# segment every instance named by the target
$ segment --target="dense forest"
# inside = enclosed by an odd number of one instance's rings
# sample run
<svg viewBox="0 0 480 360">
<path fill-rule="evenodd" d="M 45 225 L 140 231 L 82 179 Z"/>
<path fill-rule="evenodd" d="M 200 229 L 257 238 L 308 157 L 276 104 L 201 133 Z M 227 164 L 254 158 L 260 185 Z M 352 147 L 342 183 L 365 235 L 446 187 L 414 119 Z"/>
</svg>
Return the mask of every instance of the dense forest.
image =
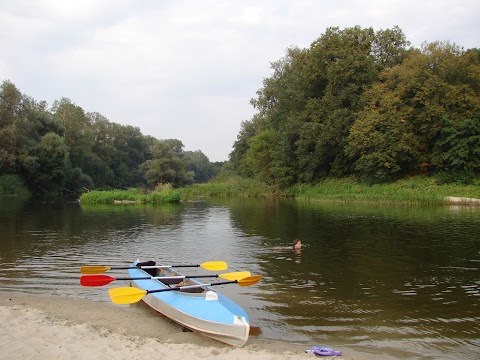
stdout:
<svg viewBox="0 0 480 360">
<path fill-rule="evenodd" d="M 184 151 L 182 141 L 175 139 L 159 140 L 153 137 L 142 135 L 139 128 L 131 126 L 123 126 L 110 121 L 99 113 L 87 112 L 67 98 L 62 98 L 52 104 L 51 109 L 45 101 L 38 102 L 28 96 L 21 93 L 12 82 L 5 80 L 0 87 L 0 187 L 17 189 L 20 183 L 34 194 L 70 194 L 75 195 L 93 189 L 120 189 L 132 187 L 153 188 L 157 185 L 168 183 L 175 187 L 196 183 L 206 182 L 218 173 L 224 163 L 213 163 L 200 151 Z"/>
<path fill-rule="evenodd" d="M 333 177 L 353 177 L 367 183 L 388 182 L 397 179 L 419 174 L 434 176 L 444 182 L 471 183 L 480 177 L 480 49 L 465 49 L 447 42 L 424 43 L 420 48 L 412 48 L 399 27 L 374 32 L 372 28 L 355 27 L 342 29 L 331 27 L 307 49 L 288 48 L 285 57 L 272 63 L 272 75 L 263 81 L 263 86 L 251 103 L 257 111 L 252 119 L 243 122 L 230 156 L 229 166 L 243 176 L 259 179 L 272 185 L 285 186 L 302 183 L 309 184 Z"/>
<path fill-rule="evenodd" d="M 256 111 L 252 119 L 243 121 L 227 163 L 211 163 L 201 151 L 184 151 L 182 141 L 175 139 L 160 140 L 142 134 L 138 127 L 118 125 L 96 112 L 86 112 L 66 97 L 56 101 L 51 106 L 21 93 L 12 82 L 5 80 L 0 87 L 0 189 L 9 183 L 23 183 L 33 193 L 77 194 L 92 189 L 120 189 L 132 187 L 153 188 L 159 184 L 168 183 L 175 187 L 205 182 L 216 176 L 222 168 L 284 189 L 295 184 L 314 184 L 326 178 L 352 177 L 366 183 L 386 182 L 419 174 L 434 176 L 442 182 L 478 183 L 480 176 L 480 49 L 465 49 L 447 42 L 424 43 L 420 48 L 412 47 L 399 27 L 376 31 L 358 26 L 351 28 L 330 28 L 307 49 L 289 48 L 283 58 L 272 63 L 272 75 L 263 81 L 263 86 L 251 102 Z"/>
</svg>

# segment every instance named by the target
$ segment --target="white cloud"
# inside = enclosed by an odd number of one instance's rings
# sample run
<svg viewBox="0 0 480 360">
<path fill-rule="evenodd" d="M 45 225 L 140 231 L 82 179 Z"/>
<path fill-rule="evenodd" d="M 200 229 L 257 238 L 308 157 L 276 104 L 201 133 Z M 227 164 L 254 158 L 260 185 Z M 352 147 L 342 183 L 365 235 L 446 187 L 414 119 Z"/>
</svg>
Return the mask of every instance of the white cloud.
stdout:
<svg viewBox="0 0 480 360">
<path fill-rule="evenodd" d="M 0 40 L 4 49 L 0 58 L 0 80 L 10 79 L 23 92 L 39 100 L 53 101 L 63 96 L 69 98 L 87 111 L 100 112 L 114 122 L 141 127 L 142 133 L 161 138 L 177 138 L 183 142 L 187 150 L 201 150 L 213 161 L 226 160 L 240 128 L 241 121 L 250 118 L 254 111 L 248 103 L 270 72 L 269 63 L 282 57 L 289 46 L 307 47 L 330 26 L 348 27 L 357 25 L 379 29 L 399 25 L 413 45 L 418 46 L 424 41 L 449 40 L 467 48 L 479 46 L 480 26 L 477 21 L 480 5 L 471 0 L 423 2 L 404 0 L 347 1 L 323 2 L 309 0 L 221 1 L 207 0 L 145 1 L 110 0 L 66 1 L 52 0 L 7 2 L 0 0 Z"/>
</svg>

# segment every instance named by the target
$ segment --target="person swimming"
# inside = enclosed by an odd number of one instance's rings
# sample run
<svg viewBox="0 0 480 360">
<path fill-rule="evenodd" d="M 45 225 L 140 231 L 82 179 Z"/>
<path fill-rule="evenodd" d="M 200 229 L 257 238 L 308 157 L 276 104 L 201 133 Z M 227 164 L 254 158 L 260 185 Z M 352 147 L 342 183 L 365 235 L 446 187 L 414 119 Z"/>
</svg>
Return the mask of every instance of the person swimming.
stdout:
<svg viewBox="0 0 480 360">
<path fill-rule="evenodd" d="M 300 239 L 295 239 L 293 242 L 293 249 L 296 254 L 298 254 L 300 253 L 302 248 L 302 244 Z"/>
<path fill-rule="evenodd" d="M 291 247 L 289 246 L 274 247 L 273 250 L 291 250 L 293 249 L 295 253 L 299 254 L 300 253 L 302 248 L 302 244 L 300 239 L 295 239 Z"/>
<path fill-rule="evenodd" d="M 293 247 L 294 251 L 296 249 L 300 249 L 302 248 L 302 244 L 300 239 L 295 239 L 293 242 Z"/>
</svg>

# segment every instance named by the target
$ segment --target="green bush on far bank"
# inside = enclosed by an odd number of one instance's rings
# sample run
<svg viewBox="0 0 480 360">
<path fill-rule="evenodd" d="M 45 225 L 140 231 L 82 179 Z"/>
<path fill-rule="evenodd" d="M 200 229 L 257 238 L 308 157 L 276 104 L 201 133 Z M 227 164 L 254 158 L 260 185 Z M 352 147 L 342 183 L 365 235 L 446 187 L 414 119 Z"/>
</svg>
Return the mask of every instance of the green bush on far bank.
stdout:
<svg viewBox="0 0 480 360">
<path fill-rule="evenodd" d="M 175 191 L 169 187 L 155 189 L 155 191 L 147 193 L 140 189 L 119 190 L 103 191 L 93 191 L 83 194 L 80 198 L 80 203 L 109 203 L 122 202 L 129 203 L 127 202 L 150 203 L 174 203 L 180 201 L 180 195 L 178 191 Z"/>
</svg>

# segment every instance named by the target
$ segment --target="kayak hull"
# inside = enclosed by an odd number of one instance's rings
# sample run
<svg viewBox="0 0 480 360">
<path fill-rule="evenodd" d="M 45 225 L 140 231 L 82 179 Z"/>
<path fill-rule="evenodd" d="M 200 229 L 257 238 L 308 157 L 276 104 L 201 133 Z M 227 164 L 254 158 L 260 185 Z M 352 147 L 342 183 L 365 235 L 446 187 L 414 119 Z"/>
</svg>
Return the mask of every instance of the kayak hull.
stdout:
<svg viewBox="0 0 480 360">
<path fill-rule="evenodd" d="M 234 346 L 240 347 L 244 345 L 248 339 L 250 326 L 248 316 L 244 309 L 222 294 L 207 287 L 204 292 L 198 293 L 171 291 L 152 293 L 145 295 L 142 299 L 145 303 L 160 313 L 182 326 L 218 341 Z M 158 280 L 150 279 L 148 280 L 131 280 L 131 286 L 144 290 L 168 289 L 170 287 Z M 142 269 L 137 268 L 128 270 L 130 277 L 151 276 Z M 175 276 L 182 275 L 178 272 L 170 269 L 165 269 L 164 276 Z M 191 282 L 198 284 L 200 283 L 192 279 Z M 133 266 L 137 265 L 136 261 Z"/>
</svg>

